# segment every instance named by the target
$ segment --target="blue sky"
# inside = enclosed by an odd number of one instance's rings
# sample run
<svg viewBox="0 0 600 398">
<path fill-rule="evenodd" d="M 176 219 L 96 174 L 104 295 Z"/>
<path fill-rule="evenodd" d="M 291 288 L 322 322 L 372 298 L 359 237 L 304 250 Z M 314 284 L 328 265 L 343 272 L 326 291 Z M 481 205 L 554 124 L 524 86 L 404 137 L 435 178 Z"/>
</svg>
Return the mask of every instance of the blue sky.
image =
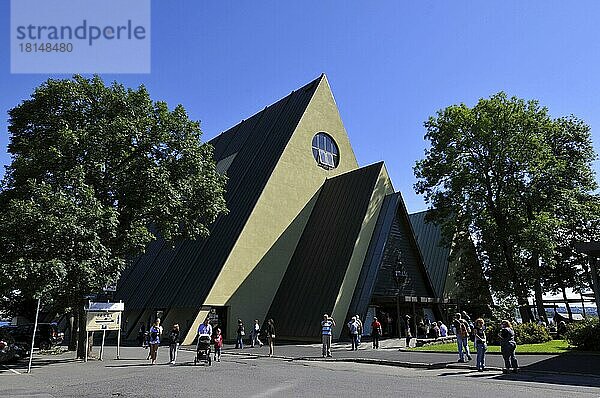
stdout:
<svg viewBox="0 0 600 398">
<path fill-rule="evenodd" d="M 416 160 L 424 156 L 425 147 L 423 122 L 440 108 L 463 102 L 471 106 L 479 99 L 500 91 L 527 99 L 536 98 L 555 116 L 574 114 L 591 125 L 595 147 L 598 152 L 600 120 L 600 49 L 598 21 L 600 2 L 524 1 L 477 2 L 473 1 L 379 1 L 295 1 L 212 2 L 211 1 L 152 1 L 152 72 L 148 74 L 101 75 L 107 81 L 117 80 L 128 86 L 146 85 L 153 99 L 164 100 L 172 107 L 181 102 L 194 120 L 201 120 L 205 141 L 318 76 L 322 71 L 327 74 L 343 120 L 360 165 L 384 160 L 397 190 L 402 191 L 410 212 L 426 209 L 426 204 L 413 191 L 414 178 L 412 168 Z M 9 1 L 0 2 L 0 19 L 3 33 L 0 50 L 0 163 L 9 164 L 6 111 L 28 97 L 34 88 L 49 77 L 70 77 L 66 75 L 11 74 L 9 48 Z"/>
</svg>

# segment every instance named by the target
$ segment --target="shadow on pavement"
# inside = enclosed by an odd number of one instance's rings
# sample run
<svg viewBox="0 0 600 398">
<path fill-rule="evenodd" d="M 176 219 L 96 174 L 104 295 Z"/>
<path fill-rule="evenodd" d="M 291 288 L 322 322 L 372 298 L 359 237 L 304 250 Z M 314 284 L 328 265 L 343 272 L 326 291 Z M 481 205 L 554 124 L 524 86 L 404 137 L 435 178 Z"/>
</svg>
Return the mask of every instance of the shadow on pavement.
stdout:
<svg viewBox="0 0 600 398">
<path fill-rule="evenodd" d="M 524 382 L 529 382 L 562 385 L 568 385 L 580 387 L 600 387 L 600 377 L 598 377 L 580 374 L 566 374 L 564 373 L 560 374 L 546 373 L 538 372 L 540 373 L 526 371 L 513 374 L 503 374 L 495 376 L 494 379 L 501 380 Z"/>
<path fill-rule="evenodd" d="M 530 371 L 538 371 L 566 373 L 574 373 L 592 375 L 600 377 L 600 355 L 596 354 L 582 353 L 566 353 L 557 356 L 533 363 L 522 368 L 522 369 Z"/>
<path fill-rule="evenodd" d="M 50 359 L 40 358 L 33 358 L 32 369 L 38 369 L 49 365 L 60 364 L 72 363 L 80 361 L 73 358 Z M 4 364 L 8 367 L 20 371 L 26 370 L 28 365 L 28 360 L 22 358 L 22 360 L 8 364 Z"/>
<path fill-rule="evenodd" d="M 112 365 L 107 365 L 104 367 L 109 368 L 121 368 L 140 367 L 148 367 L 155 366 L 153 367 L 160 366 L 165 366 L 168 364 L 160 364 L 152 365 L 149 363 L 144 363 L 142 364 L 132 364 Z"/>
<path fill-rule="evenodd" d="M 466 371 L 460 371 L 450 372 L 440 373 L 438 376 L 444 377 L 449 376 L 464 375 L 468 375 L 473 373 L 475 371 L 471 371 L 470 370 Z"/>
</svg>

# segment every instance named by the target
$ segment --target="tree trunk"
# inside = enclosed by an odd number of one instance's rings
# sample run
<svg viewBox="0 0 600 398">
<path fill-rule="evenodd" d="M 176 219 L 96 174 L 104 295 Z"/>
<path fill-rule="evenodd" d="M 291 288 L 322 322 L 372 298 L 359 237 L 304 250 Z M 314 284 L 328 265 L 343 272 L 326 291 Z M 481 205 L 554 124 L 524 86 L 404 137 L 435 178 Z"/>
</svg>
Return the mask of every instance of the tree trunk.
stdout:
<svg viewBox="0 0 600 398">
<path fill-rule="evenodd" d="M 533 316 L 531 309 L 528 302 L 528 290 L 523 285 L 523 276 L 517 272 L 517 267 L 514 260 L 510 243 L 505 239 L 503 239 L 501 244 L 504 258 L 508 269 L 512 278 L 514 289 L 514 293 L 517 298 L 517 301 L 521 318 L 523 323 L 529 322 L 532 320 Z"/>
<path fill-rule="evenodd" d="M 77 310 L 78 330 L 77 358 L 84 359 L 86 354 L 85 348 L 86 342 L 86 314 L 84 308 L 85 299 L 83 300 L 79 306 Z"/>
<path fill-rule="evenodd" d="M 529 295 L 528 294 L 528 290 L 522 285 L 522 281 L 518 280 L 519 281 L 515 281 L 515 293 L 517 297 L 517 302 L 519 306 L 519 310 L 521 317 L 523 323 L 531 322 L 533 319 L 533 315 L 528 299 Z"/>
<path fill-rule="evenodd" d="M 543 301 L 543 294 L 542 287 L 540 281 L 536 279 L 535 283 L 534 288 L 536 307 L 538 314 L 538 318 L 542 320 L 547 326 L 548 320 L 545 309 Z"/>
<path fill-rule="evenodd" d="M 69 334 L 69 338 L 68 351 L 76 351 L 77 347 L 78 333 L 77 313 L 75 311 L 71 311 L 68 316 L 67 322 L 68 326 Z"/>
<path fill-rule="evenodd" d="M 566 292 L 566 289 L 563 285 L 561 288 L 563 297 L 569 318 L 569 320 L 573 320 L 572 312 L 568 300 Z"/>
<path fill-rule="evenodd" d="M 524 303 L 523 303 L 521 299 L 518 300 L 519 304 L 519 312 L 521 317 L 522 323 L 527 323 L 532 321 L 533 317 L 533 315 L 528 303 L 526 299 Z"/>
<path fill-rule="evenodd" d="M 88 357 L 91 355 L 93 346 L 93 334 L 91 334 L 89 339 L 87 339 L 87 332 L 86 328 L 87 320 L 87 315 L 85 309 L 86 304 L 87 306 L 87 300 L 83 299 L 77 311 L 78 315 L 78 325 L 79 329 L 78 333 L 77 358 L 81 359 L 85 359 L 86 352 L 86 347 L 88 352 Z M 86 346 L 86 340 L 88 342 L 87 348 Z"/>
</svg>

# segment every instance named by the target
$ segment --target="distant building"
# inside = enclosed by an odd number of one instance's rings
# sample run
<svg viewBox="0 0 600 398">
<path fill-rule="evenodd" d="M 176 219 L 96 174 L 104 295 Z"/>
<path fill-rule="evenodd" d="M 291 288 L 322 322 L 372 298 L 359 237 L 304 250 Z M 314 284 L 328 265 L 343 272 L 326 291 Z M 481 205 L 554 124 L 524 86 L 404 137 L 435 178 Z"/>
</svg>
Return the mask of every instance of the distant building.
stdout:
<svg viewBox="0 0 600 398">
<path fill-rule="evenodd" d="M 436 318 L 442 316 L 437 304 L 443 301 L 448 265 L 449 250 L 439 246 L 439 228 L 424 222 L 424 212 L 409 216 L 400 193 L 395 192 L 383 162 L 359 168 L 325 74 L 211 140 L 218 170 L 228 176 L 226 199 L 230 212 L 216 220 L 207 239 L 180 243 L 173 249 L 160 240 L 155 242 L 123 272 L 115 297 L 125 302 L 129 338 L 134 338 L 139 325 L 160 316 L 167 327 L 176 322 L 182 326 L 186 344 L 193 340 L 197 327 L 207 316 L 219 324 L 230 340 L 235 334 L 236 319 L 243 319 L 249 327 L 254 319 L 274 318 L 278 339 L 315 340 L 321 335 L 319 323 L 324 313 L 331 314 L 338 322 L 334 338 L 339 338 L 346 319 L 357 313 L 368 321 L 375 313 L 396 319 L 396 296 L 400 295 L 401 313 Z"/>
</svg>

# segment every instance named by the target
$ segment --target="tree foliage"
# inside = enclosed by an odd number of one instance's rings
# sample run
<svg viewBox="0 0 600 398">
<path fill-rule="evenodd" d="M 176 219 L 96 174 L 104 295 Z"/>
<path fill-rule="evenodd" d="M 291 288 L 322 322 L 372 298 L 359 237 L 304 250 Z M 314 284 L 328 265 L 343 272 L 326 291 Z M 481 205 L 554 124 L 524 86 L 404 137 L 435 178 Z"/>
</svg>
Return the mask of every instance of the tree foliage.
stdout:
<svg viewBox="0 0 600 398">
<path fill-rule="evenodd" d="M 32 299 L 44 294 L 59 311 L 72 306 L 85 295 L 97 292 L 107 285 L 116 281 L 128 258 L 141 254 L 148 243 L 160 236 L 168 241 L 203 238 L 209 234 L 209 226 L 219 214 L 226 212 L 224 197 L 225 177 L 217 173 L 210 144 L 202 144 L 199 123 L 190 120 L 181 104 L 171 111 L 164 102 L 153 102 L 144 86 L 130 90 L 117 83 L 108 86 L 97 76 L 90 79 L 76 76 L 63 80 L 49 80 L 35 89 L 31 97 L 9 111 L 10 152 L 13 162 L 7 167 L 0 194 L 0 266 L 4 275 L 0 282 L 0 294 L 6 307 L 18 312 Z"/>
<path fill-rule="evenodd" d="M 572 116 L 553 119 L 537 101 L 509 98 L 502 92 L 487 99 L 481 99 L 472 109 L 463 104 L 451 106 L 439 111 L 425 123 L 426 137 L 431 143 L 424 159 L 417 162 L 414 172 L 419 181 L 414 185 L 417 192 L 425 195 L 426 200 L 434 209 L 432 215 L 441 225 L 445 238 L 451 241 L 457 231 L 468 233 L 476 245 L 477 253 L 492 288 L 497 294 L 517 296 L 521 305 L 525 305 L 529 292 L 550 279 L 557 264 L 564 268 L 565 262 L 557 258 L 558 248 L 573 247 L 564 239 L 570 232 L 575 239 L 598 238 L 598 228 L 574 233 L 573 226 L 583 226 L 591 220 L 599 218 L 598 207 L 588 205 L 598 201 L 592 193 L 597 187 L 591 163 L 596 157 L 590 139 L 590 129 L 584 122 Z M 575 256 L 571 249 L 569 258 Z"/>
</svg>

